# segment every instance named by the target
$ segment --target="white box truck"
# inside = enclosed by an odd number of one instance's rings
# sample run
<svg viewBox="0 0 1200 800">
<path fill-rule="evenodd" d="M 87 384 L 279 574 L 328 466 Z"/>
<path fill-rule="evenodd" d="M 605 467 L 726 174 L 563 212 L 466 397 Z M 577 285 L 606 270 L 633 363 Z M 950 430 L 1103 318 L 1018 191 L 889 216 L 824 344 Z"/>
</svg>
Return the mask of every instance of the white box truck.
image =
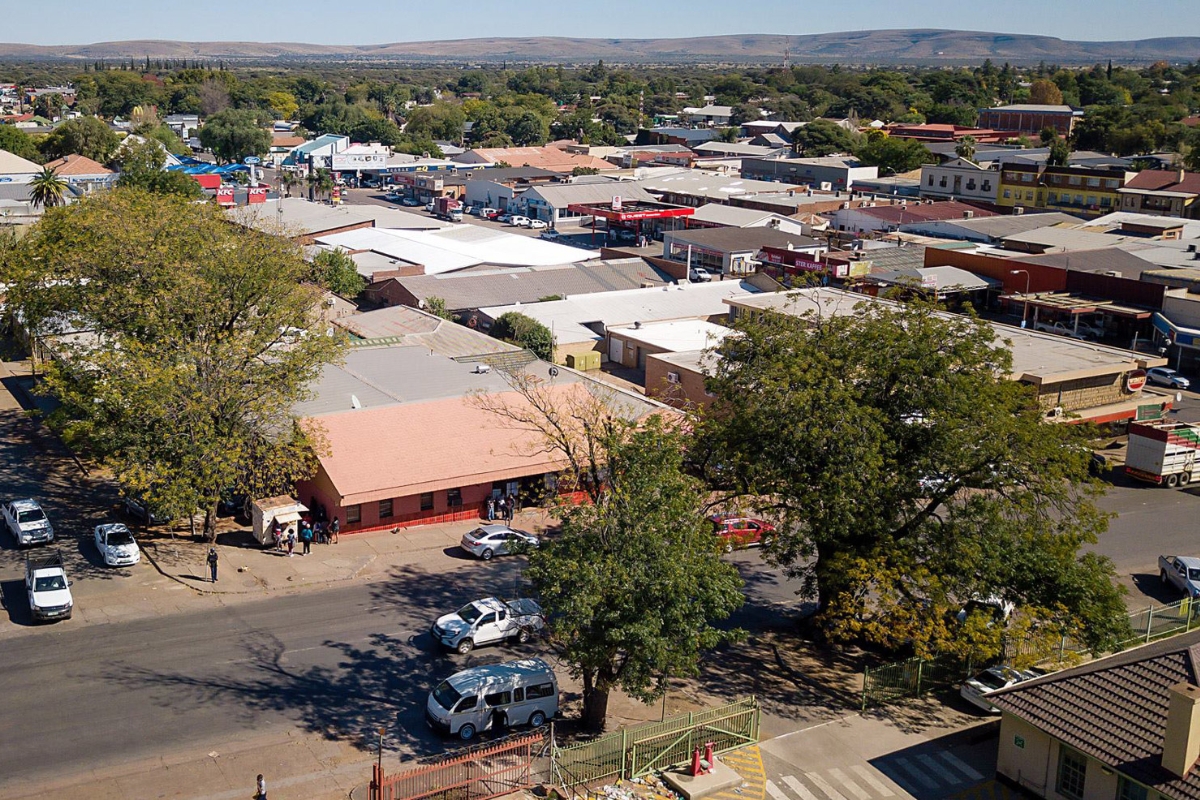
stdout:
<svg viewBox="0 0 1200 800">
<path fill-rule="evenodd" d="M 1172 488 L 1189 484 L 1195 475 L 1197 452 L 1200 447 L 1200 425 L 1184 422 L 1164 421 L 1130 423 L 1128 430 L 1128 444 L 1125 468 L 1127 475 L 1142 481 Z"/>
</svg>

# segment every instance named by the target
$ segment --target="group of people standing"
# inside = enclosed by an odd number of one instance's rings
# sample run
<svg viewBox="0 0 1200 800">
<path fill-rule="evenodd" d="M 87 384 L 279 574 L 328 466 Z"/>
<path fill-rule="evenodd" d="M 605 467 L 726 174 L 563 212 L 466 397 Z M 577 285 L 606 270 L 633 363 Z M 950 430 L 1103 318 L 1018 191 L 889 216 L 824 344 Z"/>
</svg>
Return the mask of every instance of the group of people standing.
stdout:
<svg viewBox="0 0 1200 800">
<path fill-rule="evenodd" d="M 488 521 L 502 520 L 508 523 L 512 523 L 517 507 L 517 499 L 513 493 L 496 497 L 490 495 L 486 502 L 486 513 Z"/>
<path fill-rule="evenodd" d="M 272 523 L 272 533 L 276 550 L 280 552 L 286 551 L 289 557 L 293 556 L 297 540 L 301 543 L 303 556 L 309 554 L 314 541 L 319 544 L 338 544 L 340 529 L 340 519 L 335 515 L 331 521 L 327 521 L 324 506 L 314 503 L 312 511 L 307 513 L 301 518 L 296 526 L 284 526 L 277 518 Z"/>
</svg>

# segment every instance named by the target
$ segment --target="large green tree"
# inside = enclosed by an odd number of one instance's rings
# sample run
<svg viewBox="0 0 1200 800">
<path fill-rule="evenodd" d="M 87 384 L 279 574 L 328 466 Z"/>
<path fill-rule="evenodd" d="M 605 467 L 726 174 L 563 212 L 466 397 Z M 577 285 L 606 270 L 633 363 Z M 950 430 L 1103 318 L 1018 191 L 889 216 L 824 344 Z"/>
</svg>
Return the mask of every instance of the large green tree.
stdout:
<svg viewBox="0 0 1200 800">
<path fill-rule="evenodd" d="M 259 498 L 285 492 L 314 469 L 313 444 L 295 424 L 293 409 L 323 365 L 338 357 L 343 341 L 318 328 L 319 289 L 302 283 L 309 271 L 298 244 L 229 223 L 217 207 L 181 197 L 117 188 L 45 214 L 4 262 L 3 280 L 12 286 L 8 298 L 36 336 L 46 336 L 64 328 L 86 332 L 85 336 L 52 340 L 56 360 L 47 366 L 45 386 L 61 404 L 51 419 L 72 446 L 108 465 L 126 488 L 143 494 L 155 505 L 204 513 L 206 535 L 214 538 L 217 499 L 228 488 Z"/>
<path fill-rule="evenodd" d="M 345 251 L 336 248 L 318 253 L 312 260 L 311 278 L 314 283 L 344 297 L 352 299 L 356 297 L 366 288 L 367 282 L 358 271 L 356 263 Z"/>
<path fill-rule="evenodd" d="M 818 157 L 841 153 L 849 153 L 853 151 L 858 137 L 836 123 L 828 120 L 816 119 L 793 133 L 793 146 L 796 151 L 806 157 Z"/>
<path fill-rule="evenodd" d="M 0 126 L 0 149 L 37 163 L 41 163 L 43 158 L 34 139 L 23 130 L 12 125 L 4 124 Z"/>
<path fill-rule="evenodd" d="M 199 133 L 201 144 L 212 151 L 222 163 L 237 162 L 248 156 L 261 156 L 269 150 L 272 140 L 270 131 L 263 127 L 259 112 L 236 109 L 227 109 L 214 114 L 208 118 Z"/>
<path fill-rule="evenodd" d="M 614 396 L 557 394 L 538 380 L 522 375 L 514 382 L 525 402 L 518 405 L 490 405 L 488 397 L 481 401 L 508 422 L 544 434 L 546 448 L 568 462 L 564 480 L 577 479 L 590 495 L 590 503 L 557 507 L 562 533 L 530 553 L 526 576 L 547 613 L 550 641 L 567 668 L 583 685 L 583 722 L 591 732 L 603 731 L 610 692 L 618 688 L 646 703 L 662 695 L 670 678 L 696 675 L 702 652 L 737 637 L 738 632 L 713 627 L 743 604 L 742 582 L 734 565 L 720 559 L 720 547 L 704 517 L 707 494 L 701 483 L 683 471 L 684 437 L 675 420 L 652 416 L 641 422 L 623 411 Z"/>
<path fill-rule="evenodd" d="M 1088 452 L 1076 426 L 1047 424 L 1032 389 L 1011 379 L 1012 354 L 987 323 L 941 313 L 928 306 L 870 303 L 851 313 L 770 314 L 758 321 L 743 319 L 740 335 L 726 338 L 708 388 L 717 396 L 699 434 L 694 457 L 715 488 L 753 503 L 782 521 L 768 557 L 804 580 L 804 589 L 817 600 L 816 628 L 832 639 L 859 635 L 890 646 L 910 642 L 922 653 L 965 645 L 947 631 L 946 618 L 972 598 L 1004 597 L 1038 628 L 1103 646 L 1125 631 L 1125 611 L 1109 560 L 1080 551 L 1106 529 L 1107 519 L 1093 504 L 1098 492 L 1088 475 Z M 991 641 L 970 643 L 969 656 L 996 655 L 1001 631 L 993 625 Z M 822 309 L 820 289 L 807 293 Z"/>
<path fill-rule="evenodd" d="M 856 156 L 864 165 L 877 166 L 883 175 L 893 175 L 907 172 L 917 169 L 923 164 L 936 162 L 936 158 L 922 143 L 916 140 L 892 137 L 876 133 L 867 135 L 864 142 L 854 151 Z"/>
<path fill-rule="evenodd" d="M 526 315 L 516 312 L 506 312 L 494 321 L 489 331 L 492 336 L 517 345 L 529 350 L 542 360 L 553 361 L 555 343 L 552 332 L 542 323 Z"/>
<path fill-rule="evenodd" d="M 120 172 L 117 183 L 119 187 L 134 188 L 157 194 L 172 194 L 191 199 L 199 199 L 204 195 L 199 184 L 193 177 L 179 171 L 166 171 L 165 166 L 167 153 L 165 147 L 156 139 L 147 139 L 140 142 L 126 144 L 118 153 L 117 162 Z"/>
<path fill-rule="evenodd" d="M 63 122 L 42 140 L 41 149 L 46 159 L 51 160 L 74 154 L 82 155 L 103 164 L 107 163 L 112 157 L 120 143 L 120 139 L 112 129 L 101 120 L 94 117 L 81 117 Z"/>
</svg>

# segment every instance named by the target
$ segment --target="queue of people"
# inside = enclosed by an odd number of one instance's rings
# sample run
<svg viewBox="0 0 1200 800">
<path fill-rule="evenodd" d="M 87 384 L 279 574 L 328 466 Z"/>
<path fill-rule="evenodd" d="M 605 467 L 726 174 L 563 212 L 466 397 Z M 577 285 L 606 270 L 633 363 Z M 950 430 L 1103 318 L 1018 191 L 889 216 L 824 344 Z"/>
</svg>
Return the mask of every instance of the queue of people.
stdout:
<svg viewBox="0 0 1200 800">
<path fill-rule="evenodd" d="M 286 552 L 289 557 L 294 556 L 298 541 L 302 550 L 301 555 L 309 555 L 314 542 L 318 544 L 338 544 L 340 530 L 340 519 L 335 515 L 330 521 L 327 517 L 325 507 L 314 500 L 309 511 L 305 513 L 296 524 L 284 524 L 278 519 L 273 520 L 271 529 L 275 550 L 281 553 Z"/>
<path fill-rule="evenodd" d="M 516 496 L 511 493 L 499 497 L 489 496 L 485 505 L 487 521 L 501 520 L 507 523 L 511 523 L 518 508 Z"/>
</svg>

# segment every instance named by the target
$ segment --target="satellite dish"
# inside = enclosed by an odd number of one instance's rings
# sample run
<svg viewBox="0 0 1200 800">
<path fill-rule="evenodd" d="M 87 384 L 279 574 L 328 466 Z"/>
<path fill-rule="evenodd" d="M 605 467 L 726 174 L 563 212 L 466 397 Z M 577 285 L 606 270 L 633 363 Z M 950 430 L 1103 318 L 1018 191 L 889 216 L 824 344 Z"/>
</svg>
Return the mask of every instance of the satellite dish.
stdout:
<svg viewBox="0 0 1200 800">
<path fill-rule="evenodd" d="M 559 371 L 557 367 L 552 366 L 548 369 L 548 373 L 551 378 L 557 377 L 559 375 Z"/>
</svg>

